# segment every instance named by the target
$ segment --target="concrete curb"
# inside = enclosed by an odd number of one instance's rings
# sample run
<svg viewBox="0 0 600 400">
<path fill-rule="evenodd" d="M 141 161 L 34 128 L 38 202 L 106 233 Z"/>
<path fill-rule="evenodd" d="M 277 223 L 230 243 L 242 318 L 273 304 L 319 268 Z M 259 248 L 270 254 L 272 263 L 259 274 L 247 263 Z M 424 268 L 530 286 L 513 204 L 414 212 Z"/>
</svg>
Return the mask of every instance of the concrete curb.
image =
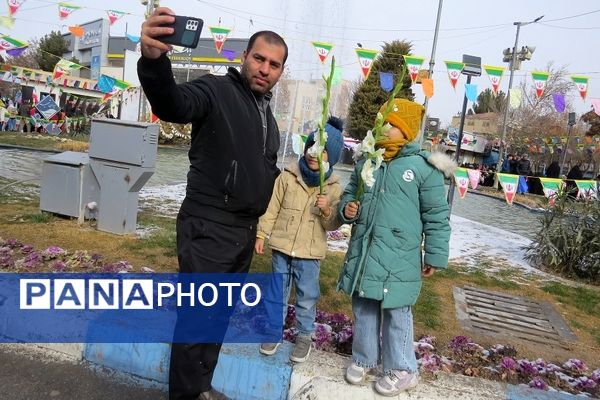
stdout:
<svg viewBox="0 0 600 400">
<path fill-rule="evenodd" d="M 285 341 L 274 356 L 267 357 L 259 354 L 257 344 L 224 344 L 213 380 L 213 386 L 233 399 L 246 400 L 322 400 L 328 399 L 369 400 L 388 399 L 375 393 L 372 381 L 359 385 L 349 385 L 343 378 L 345 369 L 349 362 L 348 357 L 314 350 L 306 363 L 294 364 L 288 360 L 294 345 Z M 36 344 L 36 346 L 63 354 L 74 360 L 89 363 L 92 367 L 107 368 L 122 376 L 132 376 L 132 381 L 145 387 L 168 389 L 169 344 L 157 344 L 139 343 L 135 344 Z M 433 379 L 423 379 L 415 389 L 392 398 L 397 400 L 404 399 L 448 400 L 458 398 L 466 400 L 486 399 L 493 400 L 505 399 L 510 400 L 570 400 L 584 397 L 561 392 L 549 392 L 533 389 L 523 385 L 515 385 L 452 374 L 440 373 Z"/>
</svg>

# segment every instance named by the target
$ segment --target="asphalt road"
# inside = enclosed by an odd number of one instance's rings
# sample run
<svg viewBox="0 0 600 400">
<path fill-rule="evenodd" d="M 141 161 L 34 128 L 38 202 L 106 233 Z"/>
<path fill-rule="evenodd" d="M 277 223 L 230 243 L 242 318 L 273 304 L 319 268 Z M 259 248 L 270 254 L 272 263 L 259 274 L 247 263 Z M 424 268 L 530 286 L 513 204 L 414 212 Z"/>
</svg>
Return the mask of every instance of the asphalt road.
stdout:
<svg viewBox="0 0 600 400">
<path fill-rule="evenodd" d="M 159 389 L 149 389 L 137 386 L 131 382 L 127 382 L 107 371 L 94 370 L 87 364 L 61 360 L 55 357 L 49 357 L 47 352 L 40 350 L 35 352 L 10 345 L 0 345 L 0 399 L 5 400 L 103 400 L 107 399 L 148 400 L 167 400 L 167 393 Z"/>
</svg>

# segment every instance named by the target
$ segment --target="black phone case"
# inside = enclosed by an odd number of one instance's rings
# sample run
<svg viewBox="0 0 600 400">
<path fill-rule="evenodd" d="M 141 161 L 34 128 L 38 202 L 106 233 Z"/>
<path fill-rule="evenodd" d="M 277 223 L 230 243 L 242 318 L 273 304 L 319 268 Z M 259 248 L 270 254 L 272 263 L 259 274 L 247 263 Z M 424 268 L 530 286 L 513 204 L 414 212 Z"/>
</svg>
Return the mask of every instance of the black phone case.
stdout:
<svg viewBox="0 0 600 400">
<path fill-rule="evenodd" d="M 170 27 L 174 28 L 174 34 L 158 37 L 157 39 L 164 43 L 179 46 L 191 48 L 196 48 L 198 43 L 204 20 L 192 17 L 180 16 L 175 15 L 175 21 L 173 24 L 163 25 L 166 27 Z"/>
</svg>

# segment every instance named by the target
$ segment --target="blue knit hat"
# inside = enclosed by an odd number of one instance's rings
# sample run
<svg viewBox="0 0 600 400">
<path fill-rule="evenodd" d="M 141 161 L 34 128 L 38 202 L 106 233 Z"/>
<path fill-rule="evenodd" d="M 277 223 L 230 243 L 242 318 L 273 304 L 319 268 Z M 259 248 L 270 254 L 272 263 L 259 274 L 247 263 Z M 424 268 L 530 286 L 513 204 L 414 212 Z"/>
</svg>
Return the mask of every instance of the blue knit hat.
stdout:
<svg viewBox="0 0 600 400">
<path fill-rule="evenodd" d="M 343 125 L 343 121 L 339 118 L 330 116 L 324 129 L 327 133 L 327 140 L 325 145 L 325 149 L 327 152 L 329 165 L 332 167 L 340 160 L 344 144 L 342 133 Z M 314 136 L 317 132 L 316 131 L 309 134 L 306 141 L 304 149 L 304 154 L 315 142 Z"/>
</svg>

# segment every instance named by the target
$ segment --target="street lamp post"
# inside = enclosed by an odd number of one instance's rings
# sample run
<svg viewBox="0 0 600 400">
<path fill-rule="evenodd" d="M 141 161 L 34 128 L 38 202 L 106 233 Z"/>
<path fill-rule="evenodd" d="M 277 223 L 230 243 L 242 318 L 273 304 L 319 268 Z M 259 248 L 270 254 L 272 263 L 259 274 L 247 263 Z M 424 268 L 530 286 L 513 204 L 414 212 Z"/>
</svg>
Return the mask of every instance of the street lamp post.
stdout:
<svg viewBox="0 0 600 400">
<path fill-rule="evenodd" d="M 494 187 L 498 187 L 498 172 L 500 172 L 503 161 L 505 148 L 504 144 L 506 135 L 508 113 L 510 105 L 510 94 L 512 87 L 515 67 L 517 60 L 517 52 L 519 35 L 521 26 L 524 26 L 529 24 L 536 23 L 544 17 L 543 15 L 531 21 L 527 22 L 514 22 L 513 24 L 517 26 L 515 41 L 510 64 L 510 73 L 509 84 L 505 107 L 503 118 L 501 139 L 499 145 L 499 155 L 496 167 L 496 173 L 494 176 Z M 533 52 L 528 48 L 524 48 L 519 55 L 519 61 L 527 59 L 527 54 Z"/>
</svg>

